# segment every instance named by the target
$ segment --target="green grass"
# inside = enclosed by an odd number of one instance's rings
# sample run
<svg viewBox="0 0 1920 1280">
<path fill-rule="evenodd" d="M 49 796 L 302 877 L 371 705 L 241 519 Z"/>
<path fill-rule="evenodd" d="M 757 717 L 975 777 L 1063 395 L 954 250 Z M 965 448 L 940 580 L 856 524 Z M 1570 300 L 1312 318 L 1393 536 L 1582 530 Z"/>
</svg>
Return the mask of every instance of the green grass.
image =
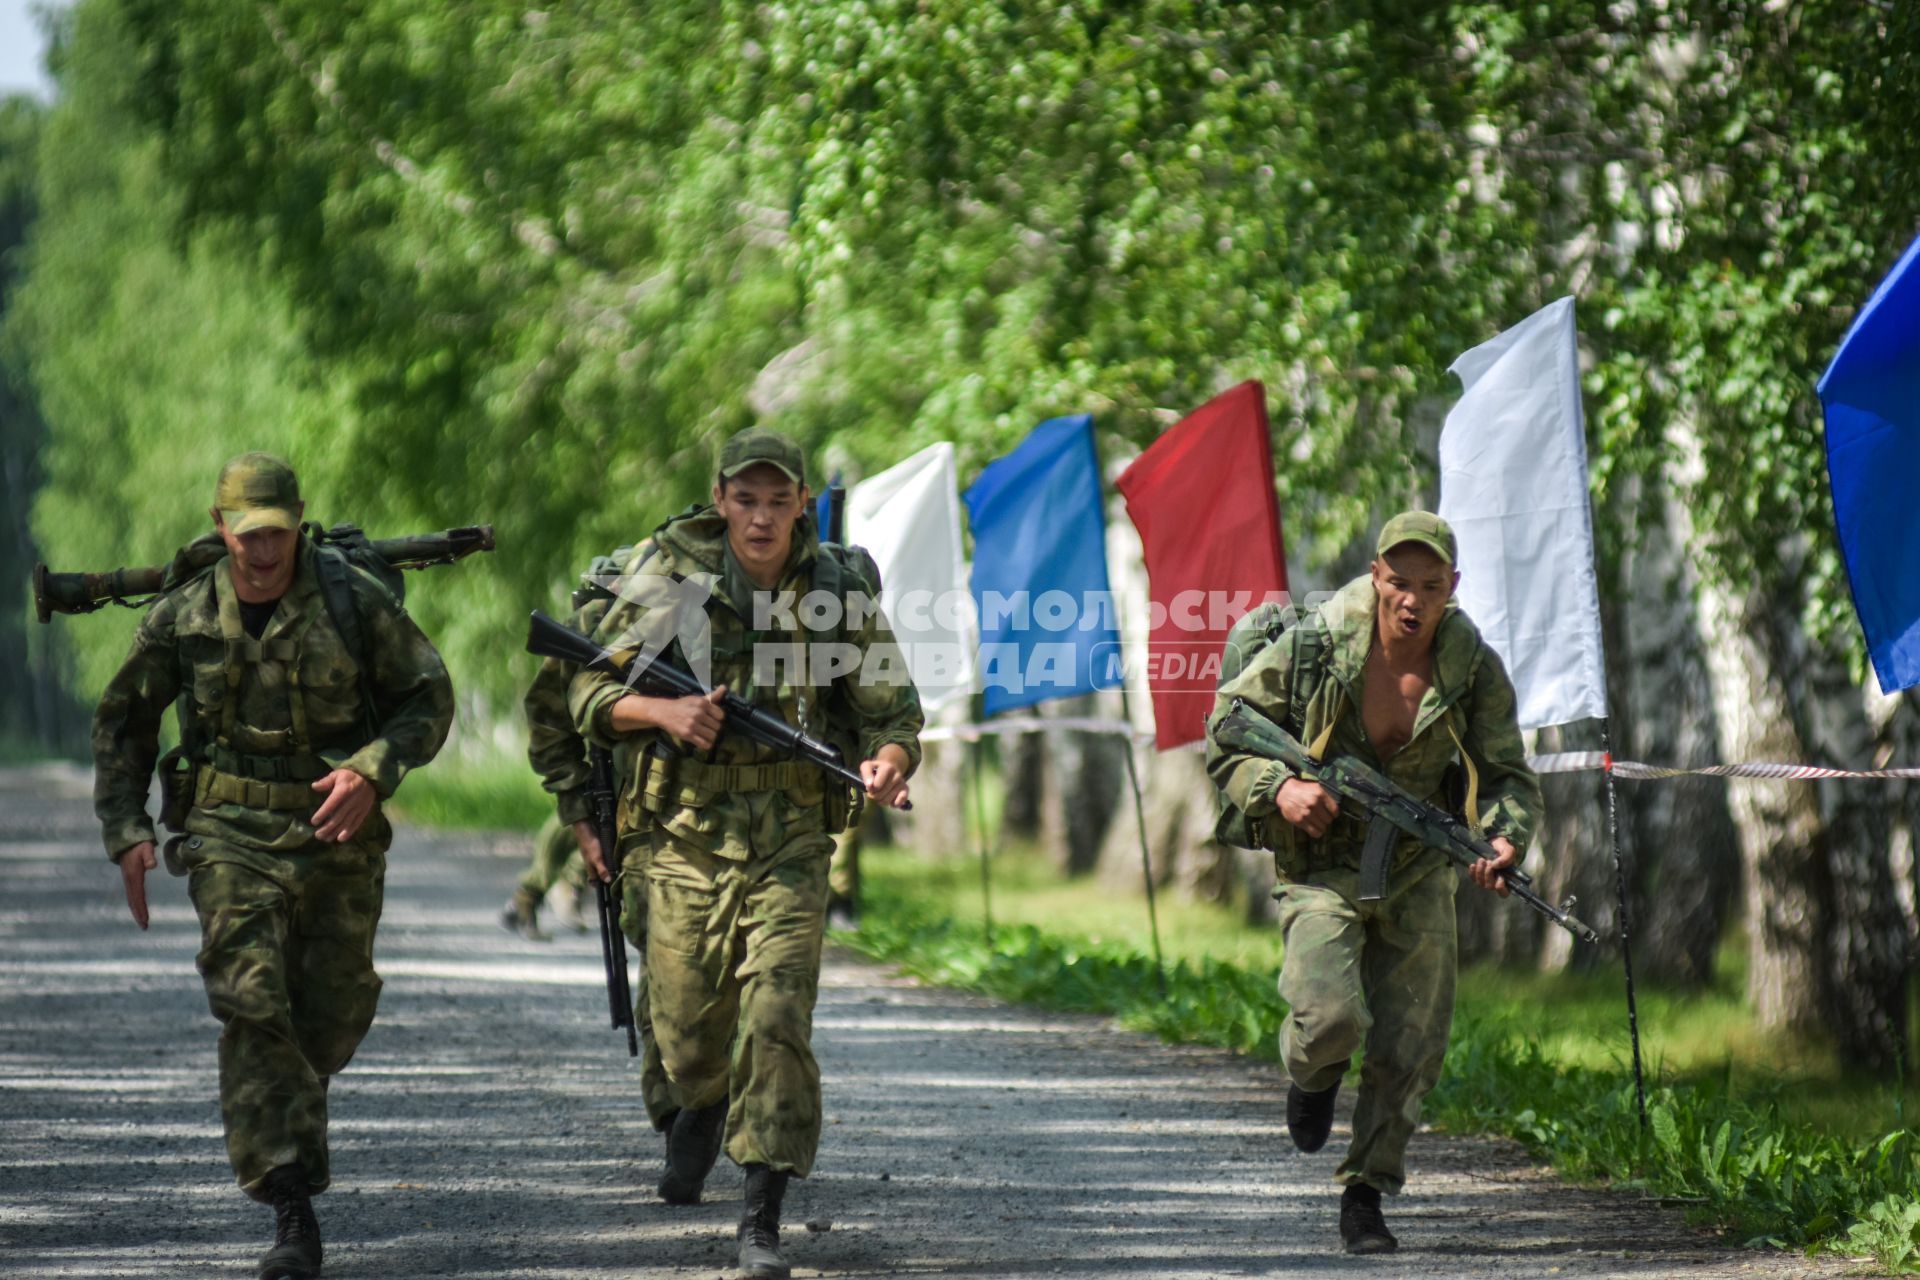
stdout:
<svg viewBox="0 0 1920 1280">
<path fill-rule="evenodd" d="M 1637 1121 L 1619 975 L 1544 975 L 1478 968 L 1464 973 L 1446 1075 L 1427 1103 L 1427 1118 L 1453 1131 L 1502 1133 L 1518 1139 L 1573 1178 L 1607 1181 L 1676 1200 L 1738 1241 L 1870 1254 L 1887 1270 L 1920 1273 L 1920 1173 L 1901 1091 L 1848 1079 L 1818 1044 L 1782 1043 L 1756 1032 L 1737 999 L 1737 973 L 1703 994 L 1642 989 L 1640 1004 L 1650 1079 L 1650 1126 Z M 1110 1015 L 1171 1040 L 1215 1044 L 1271 1060 L 1283 1011 L 1274 988 L 1279 948 L 1272 931 L 1249 927 L 1229 910 L 1163 902 L 1161 923 L 1169 970 L 1163 996 L 1152 963 L 1144 901 L 1089 883 L 1063 883 L 1032 856 L 999 858 L 994 868 L 994 938 L 983 930 L 977 863 L 969 859 L 929 860 L 879 849 L 864 860 L 867 902 L 861 930 L 842 941 L 927 979 L 1019 1001 Z"/>
<path fill-rule="evenodd" d="M 1737 935 L 1721 949 L 1716 982 L 1706 991 L 1675 991 L 1640 982 L 1637 991 L 1644 1058 L 1649 1069 L 1678 1080 L 1728 1078 L 1736 1089 L 1776 1098 L 1784 1116 L 1864 1141 L 1920 1116 L 1920 1084 L 1898 1087 L 1846 1075 L 1830 1044 L 1760 1032 L 1742 1000 L 1745 952 Z M 1459 1017 L 1524 1025 L 1551 1060 L 1569 1066 L 1630 1069 L 1631 1053 L 1621 972 L 1544 974 L 1491 965 L 1462 970 L 1458 1001 Z M 993 913 L 998 925 L 1037 925 L 1052 934 L 1098 945 L 1110 943 L 1152 955 L 1145 897 L 1086 880 L 1065 880 L 1031 849 L 1013 847 L 993 860 Z M 1163 892 L 1158 903 L 1163 950 L 1168 962 L 1209 959 L 1276 976 L 1282 952 L 1273 928 L 1248 924 L 1238 909 L 1183 900 Z M 869 884 L 881 901 L 902 901 L 917 911 L 948 913 L 960 920 L 982 919 L 977 858 L 926 859 L 900 850 L 879 849 L 865 858 Z"/>
<path fill-rule="evenodd" d="M 28 765 L 57 760 L 71 760 L 71 756 L 64 756 L 33 740 L 0 734 L 0 766 Z"/>
<path fill-rule="evenodd" d="M 394 815 L 412 823 L 451 829 L 471 829 L 533 831 L 555 810 L 552 797 L 543 791 L 523 758 L 502 756 L 441 760 L 405 778 L 391 805 Z"/>
</svg>

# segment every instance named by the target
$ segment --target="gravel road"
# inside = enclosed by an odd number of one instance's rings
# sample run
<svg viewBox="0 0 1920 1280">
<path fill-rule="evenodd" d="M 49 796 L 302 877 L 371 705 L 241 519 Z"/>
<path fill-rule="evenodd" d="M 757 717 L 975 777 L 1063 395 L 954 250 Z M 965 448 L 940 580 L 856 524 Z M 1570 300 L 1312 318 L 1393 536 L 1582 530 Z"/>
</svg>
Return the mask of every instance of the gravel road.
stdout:
<svg viewBox="0 0 1920 1280">
<path fill-rule="evenodd" d="M 1283 1129 L 1284 1082 L 1276 1069 L 1212 1051 L 1169 1047 L 1086 1018 L 1041 1013 L 917 985 L 840 953 L 827 961 L 815 1029 L 829 1118 L 816 1175 L 789 1192 L 786 1241 L 798 1275 L 1214 1277 L 1320 1275 L 1733 1277 L 1849 1274 L 1858 1264 L 1723 1249 L 1657 1205 L 1561 1185 L 1510 1144 L 1422 1134 L 1413 1147 L 1411 1191 L 1387 1206 L 1403 1250 L 1388 1259 L 1348 1259 L 1336 1251 L 1334 1170 L 1345 1126 L 1318 1156 L 1294 1153 Z M 378 962 L 386 984 L 379 1021 L 333 1092 L 335 1189 L 317 1201 L 332 1277 L 684 1278 L 730 1275 L 741 1177 L 724 1159 L 701 1207 L 672 1210 L 653 1199 L 661 1144 L 643 1120 L 623 1045 L 605 1025 L 596 937 L 529 945 L 502 932 L 495 915 L 525 855 L 524 841 L 407 831 L 392 854 Z M 221 1146 L 211 1022 L 193 965 L 198 933 L 182 881 L 156 876 L 152 931 L 135 931 L 96 841 L 83 771 L 38 766 L 0 773 L 0 1276 L 164 1279 L 248 1276 L 270 1230 L 269 1214 L 234 1190 Z"/>
</svg>

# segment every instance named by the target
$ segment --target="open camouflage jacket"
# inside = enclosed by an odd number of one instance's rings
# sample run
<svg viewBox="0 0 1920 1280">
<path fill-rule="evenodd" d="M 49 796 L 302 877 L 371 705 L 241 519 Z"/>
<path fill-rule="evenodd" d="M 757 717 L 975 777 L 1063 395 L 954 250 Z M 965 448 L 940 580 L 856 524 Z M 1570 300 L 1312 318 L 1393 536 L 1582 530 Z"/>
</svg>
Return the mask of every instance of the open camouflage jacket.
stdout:
<svg viewBox="0 0 1920 1280">
<path fill-rule="evenodd" d="M 1350 755 L 1378 769 L 1413 795 L 1445 809 L 1453 807 L 1446 776 L 1465 746 L 1478 770 L 1479 815 L 1487 837 L 1506 837 L 1524 857 L 1544 809 L 1540 784 L 1526 762 L 1525 746 L 1515 717 L 1515 692 L 1499 658 L 1464 613 L 1451 604 L 1435 635 L 1432 684 L 1419 705 L 1411 740 L 1383 764 L 1367 737 L 1361 716 L 1363 672 L 1374 634 L 1377 597 L 1369 575 L 1352 581 L 1255 656 L 1243 672 L 1221 685 L 1213 715 L 1217 719 L 1241 698 L 1305 743 L 1314 742 L 1332 718 L 1336 724 L 1325 756 Z M 1335 864 L 1358 868 L 1365 823 L 1344 812 L 1320 841 L 1312 841 L 1279 817 L 1274 796 L 1291 773 L 1284 764 L 1252 754 L 1221 749 L 1209 739 L 1207 769 L 1216 786 L 1251 819 L 1263 845 L 1275 850 L 1277 871 L 1286 878 Z M 1419 844 L 1406 837 L 1396 848 L 1397 865 L 1419 855 Z M 1303 671 L 1302 652 L 1313 669 Z"/>
</svg>

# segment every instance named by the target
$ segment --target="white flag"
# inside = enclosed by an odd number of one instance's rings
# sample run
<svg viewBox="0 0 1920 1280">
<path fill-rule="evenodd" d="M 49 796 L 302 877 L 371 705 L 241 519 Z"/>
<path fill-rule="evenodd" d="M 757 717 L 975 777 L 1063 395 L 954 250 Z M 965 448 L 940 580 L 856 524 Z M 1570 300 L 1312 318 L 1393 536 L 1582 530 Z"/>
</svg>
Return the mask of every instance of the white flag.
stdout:
<svg viewBox="0 0 1920 1280">
<path fill-rule="evenodd" d="M 872 554 L 882 574 L 881 604 L 905 655 L 924 708 L 930 711 L 965 697 L 971 691 L 975 650 L 973 612 L 962 542 L 956 466 L 952 444 L 941 441 L 851 488 L 846 502 L 846 537 Z"/>
<path fill-rule="evenodd" d="M 1504 661 L 1515 685 L 1519 725 L 1530 729 L 1608 714 L 1579 381 L 1574 301 L 1571 296 L 1552 303 L 1509 330 L 1464 354 L 1451 365 L 1465 391 L 1447 417 L 1440 441 L 1440 513 L 1457 533 L 1460 605 Z"/>
</svg>

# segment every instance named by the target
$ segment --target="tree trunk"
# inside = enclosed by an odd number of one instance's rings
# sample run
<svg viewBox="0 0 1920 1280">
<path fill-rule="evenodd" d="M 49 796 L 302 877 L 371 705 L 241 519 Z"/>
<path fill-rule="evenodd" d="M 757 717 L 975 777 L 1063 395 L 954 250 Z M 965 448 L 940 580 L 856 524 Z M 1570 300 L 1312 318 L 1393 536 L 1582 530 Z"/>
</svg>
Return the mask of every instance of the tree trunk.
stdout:
<svg viewBox="0 0 1920 1280">
<path fill-rule="evenodd" d="M 1130 811 L 1131 803 L 1125 775 L 1124 741 L 1116 736 L 1065 730 L 1049 730 L 1044 733 L 1047 802 L 1041 812 L 1041 845 L 1046 855 L 1067 875 L 1081 875 L 1093 871 L 1099 862 L 1103 839 L 1125 805 Z M 1117 712 L 1117 696 L 1112 707 L 1103 706 L 1100 695 L 1085 695 L 1044 704 L 1042 713 L 1049 718 L 1090 716 Z"/>
<path fill-rule="evenodd" d="M 970 837 L 971 745 L 954 739 L 924 743 L 923 759 L 909 786 L 913 809 L 905 813 L 893 811 L 886 814 L 890 832 L 900 845 L 930 857 L 965 855 L 975 847 Z M 944 724 L 964 723 L 969 713 L 964 701 L 937 713 L 934 722 Z"/>
<path fill-rule="evenodd" d="M 1894 890 L 1888 851 L 1897 800 L 1874 784 L 1743 781 L 1732 784 L 1731 799 L 1747 870 L 1746 895 L 1749 936 L 1749 998 L 1762 1027 L 1809 1032 L 1824 1029 L 1847 1064 L 1882 1073 L 1897 1066 L 1905 1044 L 1905 985 L 1910 968 L 1907 920 Z M 1871 739 L 1859 690 L 1791 633 L 1781 636 L 1775 622 L 1791 613 L 1775 598 L 1710 585 L 1703 593 L 1709 637 L 1709 659 L 1721 712 L 1723 756 L 1727 759 L 1796 762 L 1827 757 L 1859 762 Z M 1786 672 L 1793 672 L 1799 699 L 1791 697 Z"/>
<path fill-rule="evenodd" d="M 1237 895 L 1241 869 L 1234 850 L 1212 839 L 1215 793 L 1199 751 L 1182 749 L 1158 754 L 1149 743 L 1134 747 L 1136 766 L 1141 783 L 1149 859 L 1155 884 L 1169 887 L 1194 900 L 1227 904 Z M 1140 832 L 1122 762 L 1120 777 L 1122 792 L 1099 859 L 1101 880 L 1120 891 L 1142 892 Z"/>
<path fill-rule="evenodd" d="M 1823 892 L 1824 832 L 1815 791 L 1803 782 L 1737 781 L 1729 785 L 1729 803 L 1742 854 L 1748 941 L 1748 998 L 1762 1028 L 1812 1031 L 1821 1024 L 1820 974 L 1817 955 Z M 1701 591 L 1707 662 L 1718 712 L 1720 760 L 1798 762 L 1807 758 L 1771 655 L 1760 642 L 1767 602 L 1754 591 L 1737 595 L 1728 585 L 1710 580 Z"/>
<path fill-rule="evenodd" d="M 1003 797 L 1000 825 L 1001 841 L 1030 841 L 1039 838 L 1045 802 L 1045 746 L 1043 734 L 1035 732 L 1004 736 L 998 739 Z"/>
<path fill-rule="evenodd" d="M 1716 948 L 1735 902 L 1741 875 L 1739 838 L 1729 806 L 1729 788 L 1711 779 L 1619 784 L 1620 835 L 1628 864 L 1635 972 L 1671 983 L 1700 987 L 1711 981 Z M 1670 496 L 1655 497 L 1664 519 L 1644 531 L 1619 574 L 1616 640 L 1610 647 L 1609 673 L 1624 696 L 1615 696 L 1614 750 L 1619 756 L 1660 763 L 1705 764 L 1715 761 L 1719 738 L 1714 693 L 1703 650 L 1704 638 L 1694 606 L 1695 578 L 1681 550 L 1684 516 Z"/>
<path fill-rule="evenodd" d="M 1906 904 L 1902 900 L 1891 854 L 1910 813 L 1900 784 L 1862 780 L 1819 783 L 1815 794 L 1825 827 L 1828 883 L 1821 937 L 1825 1023 L 1846 1063 L 1886 1074 L 1900 1068 L 1907 1039 L 1907 987 L 1911 972 L 1914 935 Z M 1815 650 L 1796 633 L 1789 686 L 1800 714 L 1800 734 L 1817 758 L 1862 767 L 1889 755 L 1892 707 L 1884 706 L 1874 685 L 1864 691 L 1836 656 Z"/>
<path fill-rule="evenodd" d="M 1690 780 L 1616 784 L 1621 872 L 1615 870 L 1607 818 L 1606 779 L 1597 774 L 1543 778 L 1548 800 L 1548 835 L 1542 889 L 1557 902 L 1571 894 L 1579 899 L 1579 913 L 1603 935 L 1599 946 L 1576 945 L 1565 931 L 1544 929 L 1539 961 L 1544 969 L 1613 967 L 1619 965 L 1619 880 L 1624 873 L 1636 975 L 1696 987 L 1711 981 L 1716 948 L 1738 885 L 1741 864 L 1724 785 Z M 1613 501 L 1614 523 L 1631 528 L 1638 508 L 1662 512 L 1625 553 L 1600 566 L 1613 751 L 1619 758 L 1706 764 L 1716 755 L 1713 701 L 1692 601 L 1692 576 L 1672 532 L 1679 517 L 1671 501 L 1630 482 Z M 1542 733 L 1541 750 L 1601 750 L 1604 742 L 1597 721 Z"/>
</svg>

